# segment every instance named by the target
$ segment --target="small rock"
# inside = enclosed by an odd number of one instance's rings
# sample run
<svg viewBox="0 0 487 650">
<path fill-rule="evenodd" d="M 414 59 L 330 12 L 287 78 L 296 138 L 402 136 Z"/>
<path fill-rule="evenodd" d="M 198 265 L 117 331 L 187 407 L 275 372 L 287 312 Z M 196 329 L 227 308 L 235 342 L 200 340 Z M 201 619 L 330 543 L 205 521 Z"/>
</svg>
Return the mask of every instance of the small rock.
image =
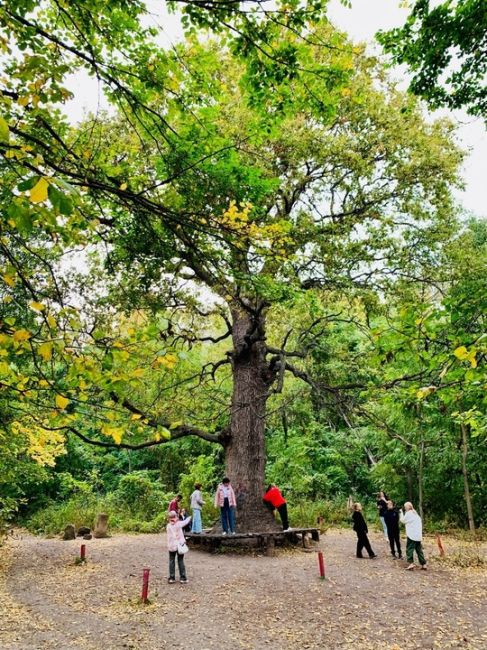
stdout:
<svg viewBox="0 0 487 650">
<path fill-rule="evenodd" d="M 91 540 L 93 536 L 91 533 L 86 533 L 88 534 L 84 534 L 83 537 L 84 540 Z"/>
<path fill-rule="evenodd" d="M 65 528 L 64 533 L 63 540 L 67 541 L 68 540 L 74 540 L 76 537 L 76 533 L 75 526 L 72 524 L 68 524 Z"/>
<path fill-rule="evenodd" d="M 81 526 L 78 530 L 77 532 L 77 536 L 81 536 L 81 537 L 87 534 L 89 534 L 91 533 L 91 529 L 89 527 L 85 526 Z"/>
</svg>

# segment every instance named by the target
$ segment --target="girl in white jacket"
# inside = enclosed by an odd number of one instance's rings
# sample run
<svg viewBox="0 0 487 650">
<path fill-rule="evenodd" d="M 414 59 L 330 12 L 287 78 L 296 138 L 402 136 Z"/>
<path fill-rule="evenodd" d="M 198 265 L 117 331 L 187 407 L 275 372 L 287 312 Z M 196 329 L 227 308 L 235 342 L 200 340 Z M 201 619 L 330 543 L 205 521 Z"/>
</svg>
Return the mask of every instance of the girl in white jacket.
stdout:
<svg viewBox="0 0 487 650">
<path fill-rule="evenodd" d="M 184 560 L 184 554 L 178 553 L 178 545 L 185 543 L 183 528 L 191 521 L 191 515 L 183 520 L 178 520 L 178 515 L 175 511 L 171 511 L 168 516 L 169 522 L 166 527 L 167 535 L 167 544 L 169 555 L 169 574 L 168 583 L 172 584 L 175 583 L 175 561 L 177 555 L 180 582 L 184 584 L 188 582 L 186 575 Z"/>
</svg>

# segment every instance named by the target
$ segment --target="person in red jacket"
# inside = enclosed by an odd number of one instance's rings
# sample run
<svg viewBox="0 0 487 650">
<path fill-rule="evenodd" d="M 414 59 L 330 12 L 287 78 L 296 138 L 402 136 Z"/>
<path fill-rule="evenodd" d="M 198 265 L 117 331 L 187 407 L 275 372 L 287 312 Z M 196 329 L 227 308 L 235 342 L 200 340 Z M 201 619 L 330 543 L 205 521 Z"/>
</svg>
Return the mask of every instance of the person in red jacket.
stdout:
<svg viewBox="0 0 487 650">
<path fill-rule="evenodd" d="M 291 530 L 289 527 L 287 508 L 287 504 L 278 487 L 272 484 L 267 487 L 266 493 L 263 496 L 264 503 L 272 508 L 272 510 L 277 509 L 279 513 L 281 520 L 284 532 Z"/>
</svg>

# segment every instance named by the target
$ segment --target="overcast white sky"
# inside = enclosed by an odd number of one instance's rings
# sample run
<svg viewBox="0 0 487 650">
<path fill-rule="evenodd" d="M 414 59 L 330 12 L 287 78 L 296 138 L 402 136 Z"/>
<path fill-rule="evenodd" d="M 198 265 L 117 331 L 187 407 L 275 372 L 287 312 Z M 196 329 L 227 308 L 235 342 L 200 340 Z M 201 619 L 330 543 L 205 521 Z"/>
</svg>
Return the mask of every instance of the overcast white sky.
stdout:
<svg viewBox="0 0 487 650">
<path fill-rule="evenodd" d="M 458 138 L 463 148 L 470 151 L 464 165 L 465 190 L 457 194 L 464 208 L 479 216 L 487 216 L 487 210 L 485 206 L 485 193 L 487 161 L 487 133 L 482 120 L 473 118 L 459 111 L 453 113 L 443 111 L 437 115 L 449 115 L 458 126 Z M 379 46 L 373 42 L 375 33 L 381 29 L 386 29 L 403 24 L 408 11 L 400 7 L 399 0 L 353 0 L 352 8 L 346 8 L 337 0 L 330 0 L 328 15 L 335 25 L 348 33 L 353 41 L 366 41 L 374 52 L 380 52 Z M 96 111 L 97 106 L 106 106 L 95 81 L 86 75 L 78 74 L 71 79 L 71 87 L 76 97 L 66 105 L 66 112 L 72 121 L 78 121 L 86 111 Z M 161 42 L 167 45 L 178 40 L 182 34 L 179 22 L 176 16 L 167 16 L 162 0 L 147 0 L 146 4 L 151 14 L 147 21 L 161 28 Z M 394 75 L 399 78 L 405 78 L 405 71 L 395 70 Z"/>
</svg>

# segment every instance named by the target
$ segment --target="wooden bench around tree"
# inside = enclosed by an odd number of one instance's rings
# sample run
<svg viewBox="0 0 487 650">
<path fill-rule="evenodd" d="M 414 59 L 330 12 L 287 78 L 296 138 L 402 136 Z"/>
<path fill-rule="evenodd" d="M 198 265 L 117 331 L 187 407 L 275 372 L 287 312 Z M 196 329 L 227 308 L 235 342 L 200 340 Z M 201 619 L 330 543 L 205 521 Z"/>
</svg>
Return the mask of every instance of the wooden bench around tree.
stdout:
<svg viewBox="0 0 487 650">
<path fill-rule="evenodd" d="M 310 536 L 313 541 L 319 542 L 319 530 L 316 528 L 294 528 L 290 531 L 264 532 L 253 532 L 229 534 L 225 535 L 221 533 L 185 533 L 186 540 L 192 545 L 202 548 L 206 548 L 211 552 L 215 552 L 221 545 L 230 546 L 237 546 L 239 541 L 255 540 L 257 548 L 262 549 L 267 553 L 271 553 L 277 542 L 281 542 L 288 541 L 293 544 L 297 544 L 300 540 L 303 547 L 307 547 L 307 542 Z"/>
</svg>

